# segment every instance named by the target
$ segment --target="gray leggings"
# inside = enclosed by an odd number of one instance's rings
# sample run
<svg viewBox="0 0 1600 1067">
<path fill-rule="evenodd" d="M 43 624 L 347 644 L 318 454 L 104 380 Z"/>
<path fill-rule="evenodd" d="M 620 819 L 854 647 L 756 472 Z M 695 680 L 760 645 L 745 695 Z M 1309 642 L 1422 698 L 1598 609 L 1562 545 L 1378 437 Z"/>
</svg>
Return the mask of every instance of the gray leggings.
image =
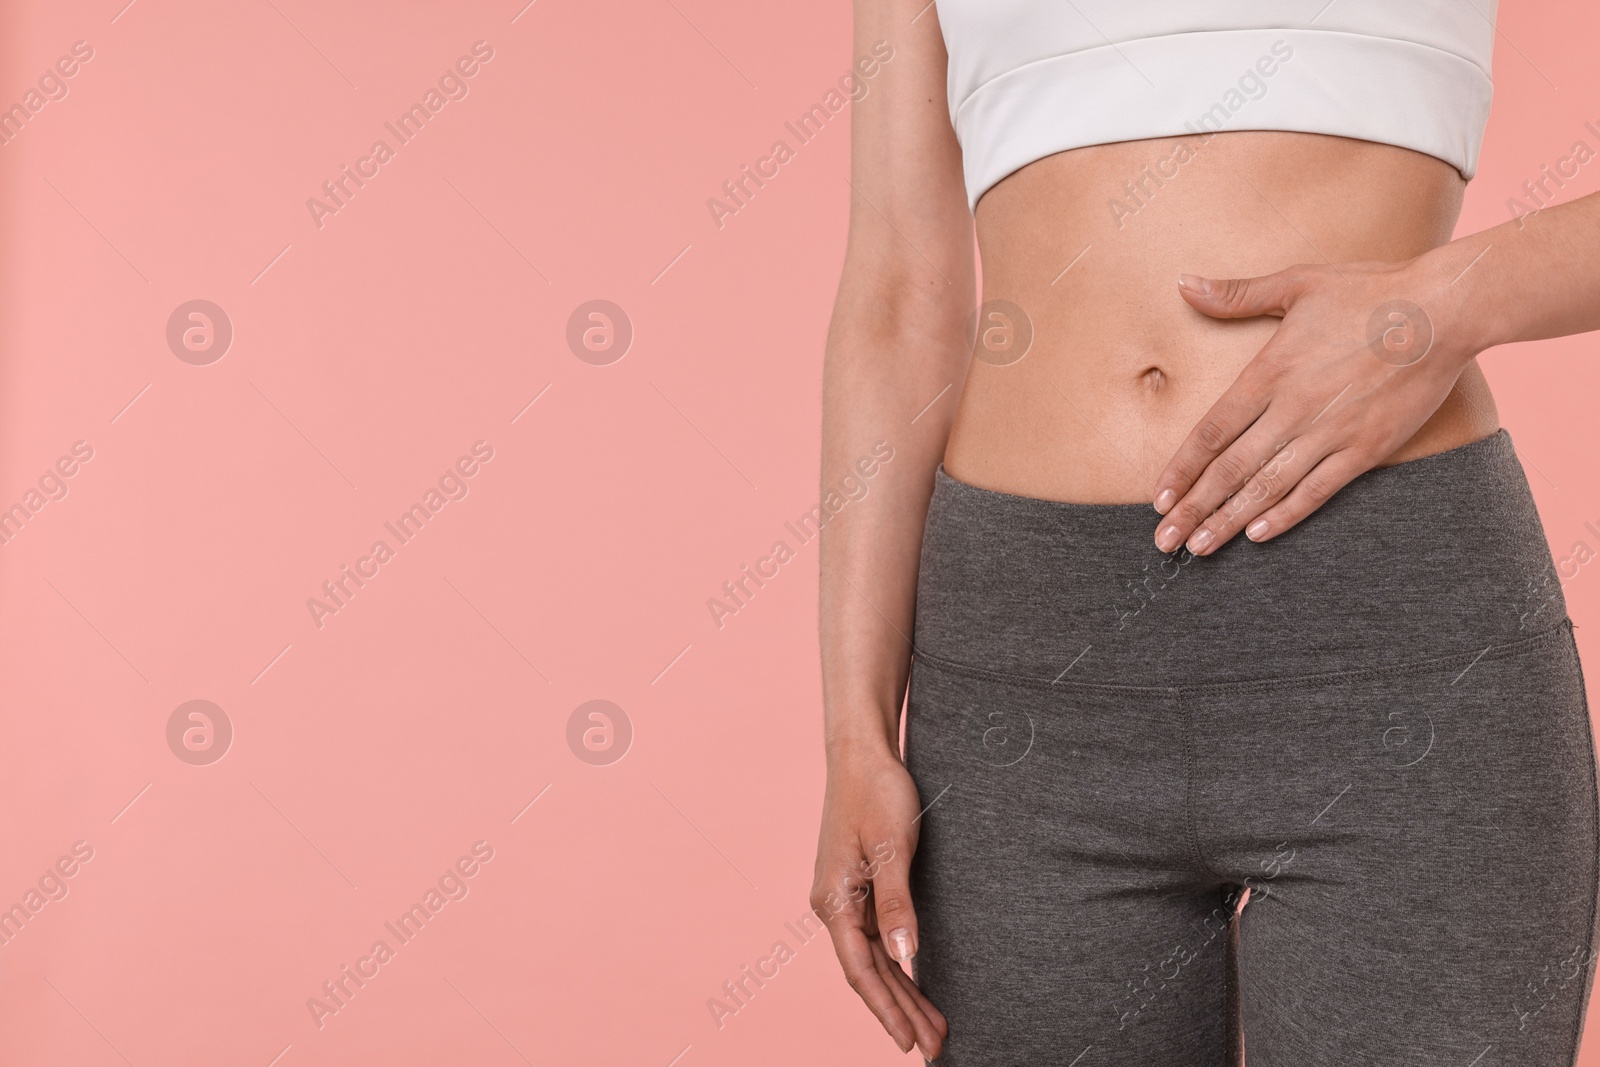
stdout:
<svg viewBox="0 0 1600 1067">
<path fill-rule="evenodd" d="M 911 882 L 922 934 L 913 974 L 951 1024 L 941 1064 L 1184 1067 L 1236 1064 L 1246 1041 L 1250 1067 L 1572 1065 L 1594 971 L 1597 874 L 1596 756 L 1576 649 L 1545 535 L 1509 437 L 1504 431 L 1452 451 L 1363 474 L 1299 527 L 1261 546 L 1239 539 L 1208 558 L 1161 554 L 1151 542 L 1157 515 L 1148 505 L 1059 504 L 976 488 L 938 472 L 920 566 L 906 758 L 925 806 Z"/>
</svg>

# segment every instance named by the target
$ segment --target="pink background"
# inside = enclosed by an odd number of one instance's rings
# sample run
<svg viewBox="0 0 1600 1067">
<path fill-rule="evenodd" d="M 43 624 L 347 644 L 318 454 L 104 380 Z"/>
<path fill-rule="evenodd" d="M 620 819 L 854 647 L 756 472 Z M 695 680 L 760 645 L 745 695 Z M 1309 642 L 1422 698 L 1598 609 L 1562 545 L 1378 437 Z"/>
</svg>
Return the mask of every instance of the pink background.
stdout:
<svg viewBox="0 0 1600 1067">
<path fill-rule="evenodd" d="M 0 105 L 16 101 L 79 39 L 95 53 L 0 154 L 5 227 L 0 507 L 10 507 L 81 440 L 94 454 L 0 551 L 0 904 L 19 899 L 78 840 L 94 853 L 0 953 L 0 1059 L 9 1064 L 768 1064 L 904 1062 L 843 982 L 825 939 L 801 945 L 783 925 L 805 913 L 822 785 L 812 543 L 719 631 L 704 603 L 816 501 L 820 358 L 846 234 L 849 114 L 843 112 L 719 229 L 705 202 L 767 150 L 850 67 L 850 5 L 752 5 L 713 0 L 396 3 L 98 1 L 4 5 Z M 1506 4 L 1496 49 L 1497 100 L 1462 230 L 1503 222 L 1508 198 L 1600 120 L 1599 20 L 1576 5 Z M 1595 337 L 1496 350 L 1484 360 L 1560 559 L 1600 524 Z M 320 229 L 305 206 L 479 39 L 494 57 Z M 305 604 L 446 473 L 479 440 L 494 450 L 453 499 L 320 629 Z M 480 840 L 494 850 L 453 899 L 319 1029 L 306 1005 L 400 915 Z M 168 317 L 190 299 L 213 300 L 233 323 L 232 347 L 205 367 L 179 360 L 165 340 Z M 635 732 L 625 759 L 594 767 L 567 746 L 568 717 L 591 698 L 620 705 Z M 620 304 L 635 331 L 624 358 L 596 367 L 567 347 L 568 316 L 594 298 Z M 166 738 L 174 708 L 198 698 L 220 706 L 235 732 L 224 758 L 205 766 L 180 761 Z M 705 1002 L 782 938 L 798 953 L 719 1031 Z M 1600 565 L 1587 565 L 1564 585 L 1593 674 Z M 1596 162 L 1562 196 L 1597 189 Z"/>
</svg>

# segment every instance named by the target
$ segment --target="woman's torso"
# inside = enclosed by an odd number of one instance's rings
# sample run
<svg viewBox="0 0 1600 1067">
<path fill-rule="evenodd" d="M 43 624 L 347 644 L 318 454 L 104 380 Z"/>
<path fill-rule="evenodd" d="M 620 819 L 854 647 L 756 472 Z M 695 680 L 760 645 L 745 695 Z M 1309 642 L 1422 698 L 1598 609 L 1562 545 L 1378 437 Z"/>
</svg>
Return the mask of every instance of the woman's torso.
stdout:
<svg viewBox="0 0 1600 1067">
<path fill-rule="evenodd" d="M 1450 240 L 1466 184 L 1455 167 L 1433 156 L 1387 144 L 1297 132 L 1229 131 L 1206 137 L 1173 137 L 1098 145 L 1047 155 L 1006 176 L 979 200 L 975 214 L 983 277 L 984 320 L 944 460 L 947 473 L 963 482 L 1019 495 L 1089 503 L 1148 502 L 1157 476 L 1187 435 L 1276 329 L 1280 319 L 1216 320 L 1189 308 L 1175 286 L 1180 272 L 1218 278 L 1257 276 L 1298 263 L 1406 260 Z M 1486 436 L 1500 423 L 1482 371 L 1472 362 L 1444 404 L 1387 463 L 1438 452 Z M 1032 332 L 1025 356 L 1011 361 L 1023 331 Z"/>
</svg>

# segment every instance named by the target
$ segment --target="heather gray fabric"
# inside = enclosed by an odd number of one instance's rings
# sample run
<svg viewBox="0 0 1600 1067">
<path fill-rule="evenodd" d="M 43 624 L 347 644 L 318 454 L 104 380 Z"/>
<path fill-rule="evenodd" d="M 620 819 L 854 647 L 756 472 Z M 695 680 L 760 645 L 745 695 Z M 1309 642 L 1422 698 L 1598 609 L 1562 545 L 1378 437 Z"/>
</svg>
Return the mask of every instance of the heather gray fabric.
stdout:
<svg viewBox="0 0 1600 1067">
<path fill-rule="evenodd" d="M 1209 559 L 1162 555 L 1151 542 L 1157 515 L 1148 505 L 1064 505 L 980 489 L 938 473 L 921 559 L 907 728 L 907 762 L 926 806 L 911 882 L 922 931 L 913 973 L 951 1023 L 942 1065 L 1198 1067 L 1237 1063 L 1241 1026 L 1250 1067 L 1572 1065 L 1594 971 L 1597 867 L 1596 757 L 1577 654 L 1545 536 L 1509 436 L 1503 431 L 1458 449 L 1362 475 L 1299 527 L 1262 546 L 1238 538 Z"/>
</svg>

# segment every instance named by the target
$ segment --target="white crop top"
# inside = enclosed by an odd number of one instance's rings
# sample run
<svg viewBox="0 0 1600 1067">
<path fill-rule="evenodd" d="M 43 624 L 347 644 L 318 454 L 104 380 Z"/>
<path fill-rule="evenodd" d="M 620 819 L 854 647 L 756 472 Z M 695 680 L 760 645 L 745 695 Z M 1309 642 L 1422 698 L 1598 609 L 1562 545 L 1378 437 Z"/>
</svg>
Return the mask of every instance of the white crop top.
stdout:
<svg viewBox="0 0 1600 1067">
<path fill-rule="evenodd" d="M 948 61 L 947 94 L 954 129 L 962 148 L 969 207 L 1004 176 L 1039 158 L 1072 148 L 1114 142 L 1230 130 L 1280 130 L 1330 134 L 1406 147 L 1445 160 L 1469 180 L 1474 174 L 1492 95 L 1491 60 L 1497 0 L 936 0 Z"/>
</svg>

